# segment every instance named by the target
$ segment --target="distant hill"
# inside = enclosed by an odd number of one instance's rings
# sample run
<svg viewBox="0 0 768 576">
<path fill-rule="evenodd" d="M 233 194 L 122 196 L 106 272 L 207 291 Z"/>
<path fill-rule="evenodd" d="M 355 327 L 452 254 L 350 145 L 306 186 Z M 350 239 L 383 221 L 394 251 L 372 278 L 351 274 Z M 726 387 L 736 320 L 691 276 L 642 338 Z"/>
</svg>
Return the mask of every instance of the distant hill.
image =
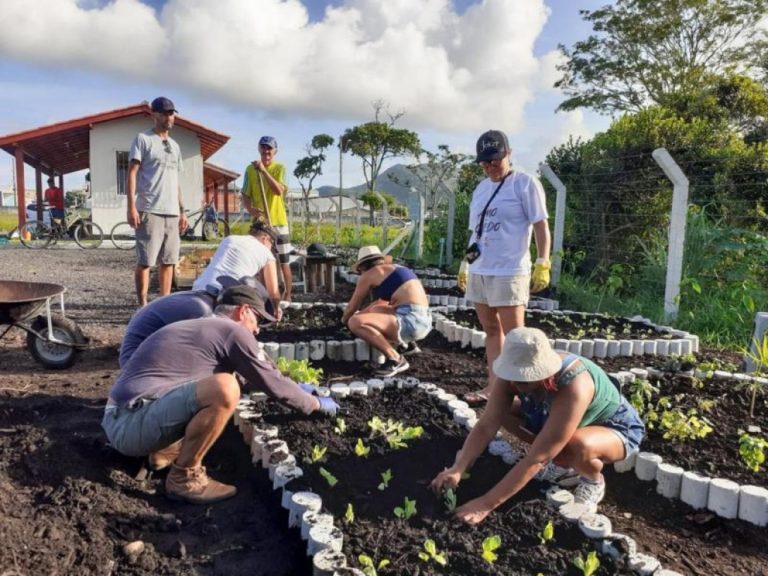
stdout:
<svg viewBox="0 0 768 576">
<path fill-rule="evenodd" d="M 418 194 L 422 192 L 422 182 L 404 164 L 397 164 L 380 173 L 376 180 L 376 190 L 391 195 L 397 199 L 398 203 L 406 205 L 412 218 L 418 214 Z M 353 187 L 346 187 L 342 190 L 344 195 L 356 197 L 363 194 L 368 190 L 364 183 Z M 319 196 L 324 197 L 338 195 L 338 187 L 332 186 L 323 186 L 318 188 Z"/>
</svg>

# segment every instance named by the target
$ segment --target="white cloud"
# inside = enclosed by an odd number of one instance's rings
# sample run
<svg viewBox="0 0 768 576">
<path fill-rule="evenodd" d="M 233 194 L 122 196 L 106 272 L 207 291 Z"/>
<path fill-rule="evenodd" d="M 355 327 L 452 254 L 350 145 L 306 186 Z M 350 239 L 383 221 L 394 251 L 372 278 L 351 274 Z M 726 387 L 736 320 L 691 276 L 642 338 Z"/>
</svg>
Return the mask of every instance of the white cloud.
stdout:
<svg viewBox="0 0 768 576">
<path fill-rule="evenodd" d="M 168 0 L 160 13 L 137 0 L 117 0 L 103 6 L 91 0 L 59 0 L 53 1 L 1 0 L 3 17 L 0 21 L 0 55 L 37 64 L 69 66 L 103 70 L 145 81 L 184 86 L 227 102 L 287 113 L 314 116 L 370 118 L 372 100 L 385 99 L 396 110 L 405 108 L 409 127 L 476 133 L 492 125 L 503 126 L 512 133 L 522 128 L 525 106 L 532 101 L 552 67 L 549 54 L 541 62 L 533 55 L 533 46 L 550 13 L 543 0 L 483 0 L 457 15 L 450 0 L 349 0 L 327 9 L 323 20 L 311 23 L 305 6 L 298 0 Z"/>
</svg>

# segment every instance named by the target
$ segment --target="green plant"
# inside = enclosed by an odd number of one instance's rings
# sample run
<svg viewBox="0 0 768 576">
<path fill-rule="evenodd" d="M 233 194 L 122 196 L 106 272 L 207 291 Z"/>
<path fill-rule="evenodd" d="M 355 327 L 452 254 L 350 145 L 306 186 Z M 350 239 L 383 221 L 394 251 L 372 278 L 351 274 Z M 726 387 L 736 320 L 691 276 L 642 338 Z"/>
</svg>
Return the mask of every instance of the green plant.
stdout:
<svg viewBox="0 0 768 576">
<path fill-rule="evenodd" d="M 401 507 L 395 507 L 394 511 L 394 515 L 398 518 L 407 520 L 416 514 L 417 511 L 416 506 L 416 501 L 405 497 L 404 500 L 404 505 Z"/>
<path fill-rule="evenodd" d="M 330 487 L 334 487 L 338 483 L 338 479 L 331 473 L 323 467 L 320 467 L 319 472 L 322 477 L 326 480 Z"/>
<path fill-rule="evenodd" d="M 554 525 L 552 521 L 553 520 L 549 520 L 540 533 L 538 534 L 541 544 L 545 544 L 554 538 Z"/>
<path fill-rule="evenodd" d="M 387 469 L 387 470 L 381 473 L 382 482 L 378 486 L 378 490 L 383 491 L 389 486 L 389 482 L 392 480 L 393 476 L 391 469 Z"/>
<path fill-rule="evenodd" d="M 492 564 L 499 558 L 495 551 L 501 547 L 501 538 L 497 535 L 493 535 L 484 539 L 482 543 L 482 549 L 481 556 L 487 563 Z"/>
<path fill-rule="evenodd" d="M 360 554 L 358 560 L 363 568 L 363 571 L 366 576 L 378 576 L 378 571 L 381 570 L 391 563 L 388 559 L 383 559 L 378 562 L 378 564 L 375 564 L 373 559 L 365 554 Z"/>
<path fill-rule="evenodd" d="M 768 451 L 768 442 L 767 440 L 744 433 L 739 438 L 739 453 L 742 459 L 749 469 L 755 473 L 759 472 L 766 459 L 766 451 Z"/>
<path fill-rule="evenodd" d="M 336 420 L 336 424 L 334 428 L 334 432 L 340 435 L 344 434 L 346 431 L 346 424 L 344 419 L 342 418 L 337 418 Z"/>
<path fill-rule="evenodd" d="M 573 564 L 582 571 L 583 576 L 591 576 L 595 574 L 600 565 L 600 562 L 595 551 L 591 551 L 587 556 L 586 561 L 580 555 L 573 559 Z"/>
<path fill-rule="evenodd" d="M 439 552 L 436 547 L 434 540 L 428 539 L 423 544 L 424 551 L 419 552 L 418 557 L 425 562 L 434 561 L 442 566 L 447 565 L 447 560 L 444 554 Z"/>
<path fill-rule="evenodd" d="M 305 458 L 305 462 L 313 464 L 322 461 L 327 451 L 327 447 L 321 447 L 318 445 L 314 445 L 311 453 L 308 458 Z"/>
<path fill-rule="evenodd" d="M 348 502 L 343 519 L 345 524 L 352 524 L 355 520 L 355 515 L 353 505 Z"/>
<path fill-rule="evenodd" d="M 317 385 L 319 382 L 319 377 L 322 376 L 323 370 L 320 368 L 312 368 L 309 364 L 309 360 L 288 360 L 283 357 L 279 357 L 277 363 L 277 367 L 280 372 L 296 382 L 302 382 Z"/>
<path fill-rule="evenodd" d="M 456 508 L 457 504 L 457 499 L 456 492 L 453 488 L 449 488 L 445 490 L 443 498 L 444 498 L 444 502 L 449 512 L 453 512 Z"/>
<path fill-rule="evenodd" d="M 650 405 L 653 398 L 659 391 L 658 387 L 654 386 L 650 381 L 643 379 L 637 378 L 627 385 L 628 390 L 629 400 L 632 405 L 638 412 L 642 416 Z"/>
<path fill-rule="evenodd" d="M 754 371 L 758 374 L 765 372 L 768 368 L 768 332 L 763 337 L 762 342 L 758 342 L 756 338 L 753 341 L 753 349 L 744 351 L 744 353 L 751 361 L 754 365 Z M 750 418 L 754 418 L 754 411 L 757 393 L 763 390 L 764 386 L 764 381 L 753 378 L 745 383 L 745 386 L 751 394 L 750 407 Z"/>
<path fill-rule="evenodd" d="M 709 422 L 704 418 L 696 417 L 696 409 L 691 409 L 686 413 L 676 410 L 666 410 L 661 414 L 660 425 L 664 431 L 663 438 L 683 441 L 706 437 L 713 429 Z"/>
<path fill-rule="evenodd" d="M 401 422 L 389 419 L 385 422 L 381 420 L 378 416 L 373 416 L 367 423 L 371 431 L 371 437 L 379 436 L 383 436 L 386 440 L 390 448 L 397 449 L 407 447 L 407 441 L 420 437 L 423 433 L 423 429 L 421 426 L 407 427 Z"/>
<path fill-rule="evenodd" d="M 354 448 L 355 454 L 359 457 L 367 457 L 370 452 L 370 447 L 366 447 L 363 442 L 361 438 L 358 438 L 356 444 Z"/>
</svg>

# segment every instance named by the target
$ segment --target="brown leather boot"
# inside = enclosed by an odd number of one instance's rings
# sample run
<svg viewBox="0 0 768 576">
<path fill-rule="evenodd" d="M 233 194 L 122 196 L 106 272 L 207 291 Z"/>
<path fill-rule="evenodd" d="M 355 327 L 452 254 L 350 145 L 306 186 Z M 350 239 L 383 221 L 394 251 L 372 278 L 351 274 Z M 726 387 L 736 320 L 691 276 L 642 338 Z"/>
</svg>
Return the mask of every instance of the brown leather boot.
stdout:
<svg viewBox="0 0 768 576">
<path fill-rule="evenodd" d="M 149 454 L 149 467 L 154 471 L 158 471 L 167 468 L 178 456 L 182 448 L 182 439 L 160 450 Z"/>
<path fill-rule="evenodd" d="M 173 463 L 166 479 L 166 494 L 170 499 L 181 500 L 197 504 L 205 504 L 217 502 L 234 496 L 237 492 L 236 487 L 215 481 L 207 476 L 205 467 L 201 466 L 193 468 L 184 468 Z"/>
</svg>

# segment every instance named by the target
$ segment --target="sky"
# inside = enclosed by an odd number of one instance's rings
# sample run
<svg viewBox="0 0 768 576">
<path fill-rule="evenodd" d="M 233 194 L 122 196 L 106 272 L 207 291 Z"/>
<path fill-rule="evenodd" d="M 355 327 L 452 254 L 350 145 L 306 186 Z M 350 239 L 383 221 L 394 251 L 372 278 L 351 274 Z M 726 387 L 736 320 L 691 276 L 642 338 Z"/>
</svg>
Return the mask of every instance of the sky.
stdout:
<svg viewBox="0 0 768 576">
<path fill-rule="evenodd" d="M 589 137 L 607 127 L 610 119 L 586 111 L 554 113 L 564 96 L 552 86 L 559 77 L 557 44 L 569 45 L 588 36 L 592 29 L 579 17 L 579 9 L 596 9 L 610 0 L 35 0 L 0 0 L 0 136 L 134 104 L 162 95 L 171 98 L 182 116 L 232 137 L 209 161 L 239 173 L 257 154 L 257 141 L 264 134 L 275 136 L 279 144 L 278 159 L 286 164 L 290 187 L 299 187 L 291 173 L 313 135 L 326 132 L 337 139 L 347 128 L 373 120 L 373 101 L 384 100 L 392 112 L 405 112 L 395 126 L 415 131 L 428 151 L 446 143 L 453 151 L 472 154 L 477 137 L 488 128 L 501 129 L 509 135 L 515 167 L 534 172 L 549 150 L 572 136 Z M 339 183 L 339 154 L 331 153 L 315 186 Z M 359 160 L 348 156 L 343 163 L 344 187 L 364 182 Z M 12 157 L 0 150 L 0 189 L 11 187 Z M 84 173 L 64 177 L 66 190 L 82 186 Z M 26 182 L 35 182 L 31 168 Z"/>
</svg>

